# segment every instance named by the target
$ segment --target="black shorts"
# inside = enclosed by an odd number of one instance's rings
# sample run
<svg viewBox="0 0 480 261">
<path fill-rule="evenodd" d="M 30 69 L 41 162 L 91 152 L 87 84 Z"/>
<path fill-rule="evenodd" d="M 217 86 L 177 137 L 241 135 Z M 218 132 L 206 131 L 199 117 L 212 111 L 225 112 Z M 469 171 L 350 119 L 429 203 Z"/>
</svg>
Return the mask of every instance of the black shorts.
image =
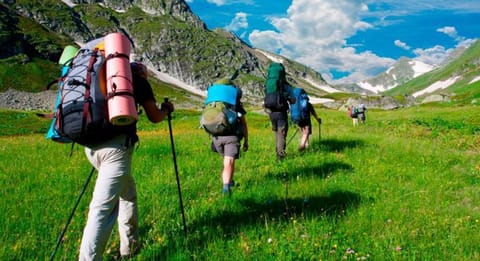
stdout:
<svg viewBox="0 0 480 261">
<path fill-rule="evenodd" d="M 237 136 L 218 136 L 216 137 L 212 137 L 213 146 L 218 153 L 223 156 L 233 157 L 233 158 L 237 159 L 239 158 L 240 148 L 240 142 L 241 138 Z"/>
</svg>

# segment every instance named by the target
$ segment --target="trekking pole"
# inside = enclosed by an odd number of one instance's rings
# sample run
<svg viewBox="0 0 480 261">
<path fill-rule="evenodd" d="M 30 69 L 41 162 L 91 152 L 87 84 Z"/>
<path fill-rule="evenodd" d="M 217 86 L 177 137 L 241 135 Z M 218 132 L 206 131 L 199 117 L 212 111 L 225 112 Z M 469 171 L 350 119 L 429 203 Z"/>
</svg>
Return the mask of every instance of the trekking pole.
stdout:
<svg viewBox="0 0 480 261">
<path fill-rule="evenodd" d="M 92 169 L 84 184 L 80 194 L 77 200 L 73 209 L 72 210 L 63 230 L 59 236 L 57 240 L 56 246 L 49 259 L 51 261 L 53 260 L 56 253 L 63 240 L 63 238 L 72 219 L 77 207 L 78 207 L 80 201 L 92 177 L 95 170 L 94 166 Z"/>
<path fill-rule="evenodd" d="M 293 139 L 296 135 L 300 128 L 296 128 L 296 130 L 292 136 L 290 138 L 286 145 L 287 148 L 288 145 Z"/>
<path fill-rule="evenodd" d="M 319 136 L 319 142 L 321 139 L 321 122 L 322 121 L 318 122 L 319 130 L 318 134 Z"/>
<path fill-rule="evenodd" d="M 171 114 L 169 111 L 167 115 L 168 117 L 168 122 L 170 138 L 172 153 L 173 160 L 176 177 L 177 186 L 178 190 L 179 200 L 181 211 L 184 229 L 185 236 L 187 236 L 187 229 L 183 204 L 181 190 L 179 177 L 177 164 L 176 159 L 176 155 L 174 145 L 174 141 L 172 132 L 171 119 Z M 166 103 L 168 102 L 168 98 L 164 98 L 164 102 Z"/>
</svg>

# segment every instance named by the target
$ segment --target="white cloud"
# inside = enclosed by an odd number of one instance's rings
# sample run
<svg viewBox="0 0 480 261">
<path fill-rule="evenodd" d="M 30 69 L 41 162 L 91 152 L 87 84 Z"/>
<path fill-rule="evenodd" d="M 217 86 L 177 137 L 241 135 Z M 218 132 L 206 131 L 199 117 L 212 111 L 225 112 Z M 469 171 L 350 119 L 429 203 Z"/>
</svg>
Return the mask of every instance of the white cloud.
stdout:
<svg viewBox="0 0 480 261">
<path fill-rule="evenodd" d="M 207 0 L 208 3 L 210 3 L 214 4 L 218 6 L 221 6 L 225 4 L 225 1 L 223 0 Z"/>
<path fill-rule="evenodd" d="M 463 12 L 467 12 L 476 13 L 480 12 L 480 1 L 476 0 L 458 0 L 453 2 L 450 0 L 438 0 L 434 1 L 430 0 L 404 0 L 400 1 L 396 0 L 366 0 L 367 5 L 375 5 L 378 12 L 387 12 L 391 15 L 396 15 L 408 13 L 414 13 L 420 11 L 429 10 L 427 11 L 436 10 L 447 10 Z"/>
<path fill-rule="evenodd" d="M 446 27 L 436 29 L 438 30 L 437 31 L 445 34 L 449 36 L 454 39 L 458 37 L 458 35 L 457 31 L 455 27 L 448 26 L 444 26 Z"/>
<path fill-rule="evenodd" d="M 454 48 L 446 48 L 443 46 L 439 45 L 429 48 L 425 49 L 417 48 L 413 51 L 416 56 L 415 59 L 431 65 L 437 65 L 443 62 L 456 48 L 461 47 L 468 47 L 474 43 L 477 39 L 466 39 L 463 37 L 457 37 L 457 39 L 461 39 Z"/>
<path fill-rule="evenodd" d="M 435 30 L 438 32 L 443 33 L 454 39 L 457 43 L 454 48 L 445 48 L 444 46 L 438 45 L 425 49 L 417 48 L 413 51 L 415 55 L 417 55 L 416 59 L 428 64 L 433 65 L 437 65 L 441 63 L 458 47 L 467 47 L 474 43 L 477 39 L 467 39 L 463 36 L 459 36 L 457 31 L 455 27 L 450 26 L 446 26 Z"/>
<path fill-rule="evenodd" d="M 454 49 L 451 49 L 447 50 L 444 46 L 438 45 L 435 46 L 430 48 L 425 49 L 417 48 L 413 51 L 416 56 L 417 56 L 415 59 L 431 65 L 437 65 L 444 61 L 453 50 Z"/>
<path fill-rule="evenodd" d="M 293 0 L 286 17 L 274 17 L 270 21 L 277 31 L 264 31 L 254 30 L 249 36 L 250 42 L 256 47 L 274 52 L 307 65 L 324 74 L 332 70 L 342 71 L 352 73 L 349 77 L 352 80 L 369 77 L 379 73 L 393 63 L 393 59 L 379 57 L 369 51 L 359 53 L 351 46 L 346 46 L 346 39 L 355 34 L 360 30 L 372 29 L 372 25 L 360 19 L 361 15 L 368 11 L 368 7 L 359 0 L 338 0 L 334 1 L 314 0 Z"/>
<path fill-rule="evenodd" d="M 242 12 L 238 12 L 240 13 L 237 13 L 230 23 L 230 24 L 225 27 L 226 30 L 234 32 L 238 31 L 240 29 L 244 29 L 248 28 L 248 25 L 247 14 Z"/>
<path fill-rule="evenodd" d="M 395 40 L 394 43 L 396 46 L 401 48 L 405 50 L 410 50 L 411 47 L 409 46 L 405 43 L 399 40 Z"/>
</svg>

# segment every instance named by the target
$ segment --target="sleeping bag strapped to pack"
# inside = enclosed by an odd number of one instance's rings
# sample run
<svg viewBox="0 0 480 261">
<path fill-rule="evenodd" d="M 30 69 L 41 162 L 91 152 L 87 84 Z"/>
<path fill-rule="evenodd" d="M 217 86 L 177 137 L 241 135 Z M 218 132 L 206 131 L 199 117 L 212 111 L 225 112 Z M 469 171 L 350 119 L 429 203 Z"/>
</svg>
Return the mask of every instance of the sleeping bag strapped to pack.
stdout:
<svg viewBox="0 0 480 261">
<path fill-rule="evenodd" d="M 300 88 L 292 88 L 292 95 L 295 99 L 295 103 L 291 104 L 290 107 L 291 119 L 293 123 L 297 124 L 302 120 L 307 119 L 311 115 L 310 114 L 308 106 L 309 99 L 307 94 L 304 89 Z"/>
<path fill-rule="evenodd" d="M 284 66 L 280 63 L 271 63 L 268 69 L 266 82 L 265 85 L 265 96 L 264 103 L 265 107 L 273 111 L 284 111 L 288 109 L 286 90 L 287 82 L 286 78 L 286 74 Z"/>
<path fill-rule="evenodd" d="M 235 86 L 223 84 L 214 84 L 207 89 L 207 97 L 205 101 L 205 105 L 201 116 L 200 123 L 206 132 L 214 136 L 222 136 L 235 135 L 238 128 L 236 107 L 238 90 Z"/>
</svg>

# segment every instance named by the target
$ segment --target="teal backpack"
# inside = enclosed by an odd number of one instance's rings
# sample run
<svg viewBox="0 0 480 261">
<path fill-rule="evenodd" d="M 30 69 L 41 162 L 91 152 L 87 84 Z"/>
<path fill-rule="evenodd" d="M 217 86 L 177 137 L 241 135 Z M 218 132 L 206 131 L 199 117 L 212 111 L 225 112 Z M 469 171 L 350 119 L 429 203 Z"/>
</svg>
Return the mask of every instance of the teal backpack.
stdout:
<svg viewBox="0 0 480 261">
<path fill-rule="evenodd" d="M 265 107 L 273 111 L 283 111 L 288 110 L 288 105 L 287 101 L 286 88 L 287 84 L 285 68 L 281 63 L 271 63 L 268 69 L 266 82 L 265 85 L 265 94 L 264 103 Z"/>
<path fill-rule="evenodd" d="M 355 106 L 353 106 L 352 111 L 352 117 L 357 117 L 359 113 L 359 111 L 357 107 Z"/>
</svg>

